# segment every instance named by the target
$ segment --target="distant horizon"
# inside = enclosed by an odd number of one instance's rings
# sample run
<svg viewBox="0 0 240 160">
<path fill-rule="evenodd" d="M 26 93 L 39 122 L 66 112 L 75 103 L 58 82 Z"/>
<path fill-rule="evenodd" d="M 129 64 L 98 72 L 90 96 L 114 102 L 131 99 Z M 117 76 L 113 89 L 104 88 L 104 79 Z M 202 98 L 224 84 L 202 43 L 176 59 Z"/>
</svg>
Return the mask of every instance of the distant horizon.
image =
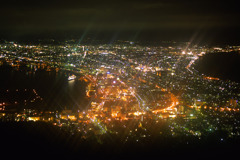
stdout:
<svg viewBox="0 0 240 160">
<path fill-rule="evenodd" d="M 178 42 L 190 42 L 197 45 L 207 45 L 211 46 L 218 45 L 240 45 L 240 41 L 236 33 L 235 38 L 228 37 L 223 35 L 221 38 L 220 34 L 214 34 L 216 35 L 211 37 L 206 33 L 202 34 L 202 35 L 198 33 L 184 34 L 186 32 L 179 33 L 180 35 L 175 35 L 166 33 L 159 32 L 149 31 L 135 33 L 132 31 L 115 32 L 113 31 L 97 32 L 93 31 L 88 33 L 82 32 L 72 33 L 68 32 L 64 33 L 58 33 L 54 32 L 50 33 L 28 34 L 24 35 L 0 34 L 0 40 L 23 42 L 33 43 L 40 40 L 45 41 L 53 39 L 60 42 L 73 39 L 78 40 L 80 43 L 88 41 L 88 44 L 91 40 L 92 42 L 101 41 L 104 43 L 110 44 L 116 41 L 130 41 L 144 43 L 152 44 L 159 43 L 167 41 Z M 228 34 L 225 32 L 226 35 Z M 239 37 L 240 39 L 240 34 Z"/>
</svg>

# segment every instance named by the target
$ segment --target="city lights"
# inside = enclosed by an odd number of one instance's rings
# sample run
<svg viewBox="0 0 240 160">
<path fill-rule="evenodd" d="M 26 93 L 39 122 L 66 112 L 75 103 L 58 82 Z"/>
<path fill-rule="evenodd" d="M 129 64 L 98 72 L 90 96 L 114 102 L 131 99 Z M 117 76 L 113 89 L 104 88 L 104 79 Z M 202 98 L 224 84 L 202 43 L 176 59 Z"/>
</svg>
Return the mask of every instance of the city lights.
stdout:
<svg viewBox="0 0 240 160">
<path fill-rule="evenodd" d="M 45 72 L 45 76 L 53 75 L 56 79 L 55 85 L 62 81 L 62 84 L 72 86 L 72 89 L 64 89 L 60 92 L 70 92 L 74 89 L 82 90 L 80 94 L 63 96 L 59 96 L 57 101 L 51 99 L 47 101 L 43 91 L 42 93 L 39 88 L 7 88 L 1 91 L 2 99 L 0 99 L 0 120 L 3 122 L 21 122 L 34 123 L 43 122 L 59 128 L 65 130 L 72 135 L 79 135 L 78 139 L 83 140 L 87 140 L 96 137 L 96 143 L 102 144 L 107 140 L 101 137 L 119 137 L 119 143 L 125 144 L 131 140 L 137 143 L 142 143 L 151 139 L 151 137 L 166 136 L 177 138 L 182 136 L 193 137 L 200 141 L 208 135 L 219 131 L 227 135 L 229 139 L 240 136 L 239 104 L 240 94 L 232 91 L 240 88 L 238 83 L 231 81 L 225 81 L 220 78 L 203 75 L 195 69 L 195 65 L 203 54 L 202 52 L 211 54 L 217 48 L 194 47 L 182 50 L 187 47 L 173 43 L 170 47 L 146 47 L 133 44 L 125 45 L 86 45 L 82 46 L 74 45 L 58 45 L 53 47 L 50 45 L 32 45 L 34 46 L 8 44 L 1 44 L 2 54 L 1 65 L 11 67 L 17 73 L 21 71 L 24 76 L 33 77 L 40 73 Z M 61 100 L 67 97 L 74 102 L 70 105 L 62 104 Z M 52 109 L 48 109 L 48 103 L 60 107 Z M 30 53 L 25 54 L 25 50 L 30 48 L 33 50 L 31 55 Z M 218 140 L 222 142 L 227 140 L 226 136 Z M 224 47 L 217 51 L 225 52 Z M 48 90 L 55 92 L 50 86 Z M 54 56 L 49 53 L 55 52 Z M 240 48 L 234 47 L 236 51 Z M 80 88 L 81 84 L 85 88 Z M 15 54 L 16 49 L 19 53 Z M 27 69 L 23 70 L 24 65 Z M 57 77 L 62 74 L 61 78 Z M 77 99 L 82 96 L 81 100 Z M 58 91 L 54 93 L 58 95 Z"/>
</svg>

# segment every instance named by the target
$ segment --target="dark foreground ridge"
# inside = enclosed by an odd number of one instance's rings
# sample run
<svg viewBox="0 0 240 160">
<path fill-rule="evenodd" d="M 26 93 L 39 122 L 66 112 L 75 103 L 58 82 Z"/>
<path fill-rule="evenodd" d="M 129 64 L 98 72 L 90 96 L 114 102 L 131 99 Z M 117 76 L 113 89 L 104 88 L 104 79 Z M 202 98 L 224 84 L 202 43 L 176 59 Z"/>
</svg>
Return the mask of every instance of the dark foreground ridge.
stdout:
<svg viewBox="0 0 240 160">
<path fill-rule="evenodd" d="M 100 158 L 109 159 L 126 159 L 147 158 L 153 159 L 154 157 L 175 159 L 180 157 L 189 159 L 194 158 L 218 158 L 223 157 L 228 158 L 236 156 L 238 153 L 240 139 L 236 139 L 227 141 L 218 141 L 219 136 L 223 136 L 215 133 L 199 140 L 194 137 L 188 136 L 178 137 L 164 136 L 164 135 L 152 137 L 151 139 L 137 142 L 129 140 L 127 143 L 120 142 L 118 137 L 114 136 L 109 133 L 97 140 L 94 134 L 91 138 L 85 139 L 80 139 L 81 135 L 71 134 L 70 133 L 50 124 L 43 122 L 1 122 L 0 127 L 1 145 L 0 149 L 3 157 L 14 158 L 20 157 L 28 159 L 35 157 L 44 159 L 55 158 L 67 158 L 90 159 Z"/>
</svg>

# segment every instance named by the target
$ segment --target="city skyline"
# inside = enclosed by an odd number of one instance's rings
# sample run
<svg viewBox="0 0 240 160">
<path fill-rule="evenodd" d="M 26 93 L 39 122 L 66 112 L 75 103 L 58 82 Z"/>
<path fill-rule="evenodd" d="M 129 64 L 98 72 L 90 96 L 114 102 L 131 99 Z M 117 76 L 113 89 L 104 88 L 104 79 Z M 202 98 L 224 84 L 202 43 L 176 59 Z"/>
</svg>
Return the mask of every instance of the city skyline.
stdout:
<svg viewBox="0 0 240 160">
<path fill-rule="evenodd" d="M 49 151 L 54 151 L 51 155 L 55 157 L 62 156 L 72 157 L 79 156 L 88 158 L 113 156 L 119 158 L 123 156 L 131 159 L 128 154 L 137 157 L 144 155 L 150 158 L 160 153 L 163 157 L 169 157 L 169 152 L 173 158 L 183 153 L 189 155 L 194 154 L 220 156 L 219 150 L 224 150 L 224 155 L 231 156 L 235 154 L 226 154 L 226 146 L 229 153 L 238 149 L 240 133 L 240 96 L 239 92 L 240 84 L 233 80 L 224 79 L 213 75 L 198 71 L 196 65 L 205 66 L 201 61 L 208 57 L 213 57 L 212 61 L 223 55 L 223 64 L 231 57 L 235 59 L 239 56 L 240 46 L 234 46 L 210 47 L 193 45 L 188 42 L 169 42 L 163 46 L 142 46 L 131 41 L 119 41 L 113 44 L 77 44 L 72 39 L 58 44 L 51 40 L 48 44 L 23 44 L 11 41 L 5 41 L 0 44 L 0 73 L 3 78 L 0 87 L 0 119 L 1 137 L 5 137 L 0 150 L 6 151 L 14 145 L 13 151 L 20 153 L 26 152 L 35 153 L 45 152 L 40 156 L 46 156 Z M 238 70 L 234 70 L 235 76 Z"/>
</svg>

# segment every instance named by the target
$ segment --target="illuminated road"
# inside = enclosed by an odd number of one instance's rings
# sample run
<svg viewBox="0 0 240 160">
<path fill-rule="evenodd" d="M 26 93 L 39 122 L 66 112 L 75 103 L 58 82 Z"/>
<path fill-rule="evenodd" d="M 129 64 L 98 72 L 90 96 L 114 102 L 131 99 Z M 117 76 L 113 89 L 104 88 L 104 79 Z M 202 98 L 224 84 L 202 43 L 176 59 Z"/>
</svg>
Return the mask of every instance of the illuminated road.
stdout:
<svg viewBox="0 0 240 160">
<path fill-rule="evenodd" d="M 193 71 L 191 69 L 192 64 L 194 64 L 194 62 L 200 57 L 196 56 L 194 57 L 193 58 L 186 67 L 187 70 L 193 74 Z"/>
<path fill-rule="evenodd" d="M 146 105 L 146 100 L 143 99 L 137 92 L 134 86 L 130 86 L 125 83 L 127 82 L 124 82 L 124 78 L 122 78 L 122 75 L 117 72 L 112 72 L 111 74 L 119 78 L 119 83 L 125 87 L 127 87 L 133 97 L 137 100 L 138 104 L 140 110 L 145 112 L 151 110 Z M 172 102 L 171 105 L 168 105 L 163 108 L 159 109 L 153 109 L 150 111 L 155 114 L 161 112 L 174 112 L 176 107 L 179 103 L 176 97 L 169 91 L 168 92 L 168 93 Z M 145 80 L 141 77 L 137 77 L 132 75 L 131 74 L 132 71 L 133 73 L 137 70 L 133 70 L 130 66 L 130 72 L 127 74 L 132 77 L 131 80 L 133 85 L 138 83 L 141 82 L 150 86 L 154 85 L 153 84 Z M 87 60 L 87 59 L 100 64 L 102 65 L 109 66 L 110 64 L 108 64 L 102 61 L 94 59 L 92 59 L 87 56 L 85 56 L 85 60 Z M 84 76 L 90 81 L 93 83 L 97 84 L 96 77 L 85 74 Z M 127 61 L 123 60 L 116 60 L 118 61 L 113 61 L 120 65 L 126 65 L 125 62 Z M 103 101 L 98 105 L 97 110 L 101 110 L 105 102 L 105 100 L 101 100 Z M 167 91 L 163 88 L 161 88 L 156 82 L 155 87 L 157 89 L 161 89 L 161 91 Z M 112 66 L 111 64 L 113 71 L 114 70 L 118 70 L 120 68 L 116 65 Z M 191 61 L 190 64 L 191 65 L 196 59 L 195 59 Z M 107 97 L 106 93 L 104 93 L 103 97 Z"/>
</svg>

